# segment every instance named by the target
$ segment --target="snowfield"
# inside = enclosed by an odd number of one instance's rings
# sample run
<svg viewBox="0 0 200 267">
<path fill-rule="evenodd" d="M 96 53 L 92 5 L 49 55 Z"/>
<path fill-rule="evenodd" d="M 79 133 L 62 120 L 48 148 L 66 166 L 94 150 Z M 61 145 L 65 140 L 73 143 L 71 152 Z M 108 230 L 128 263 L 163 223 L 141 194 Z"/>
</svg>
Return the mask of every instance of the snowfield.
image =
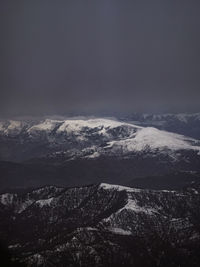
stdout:
<svg viewBox="0 0 200 267">
<path fill-rule="evenodd" d="M 109 142 L 109 146 L 117 148 L 117 149 L 122 148 L 127 150 L 128 151 L 141 151 L 149 148 L 149 149 L 153 150 L 167 148 L 165 149 L 173 150 L 190 149 L 199 151 L 200 150 L 200 146 L 196 145 L 198 142 L 197 140 L 183 136 L 178 134 L 166 132 L 167 131 L 162 131 L 152 127 L 147 127 L 139 130 L 130 138 L 128 138 L 124 140 L 116 141 Z"/>
</svg>

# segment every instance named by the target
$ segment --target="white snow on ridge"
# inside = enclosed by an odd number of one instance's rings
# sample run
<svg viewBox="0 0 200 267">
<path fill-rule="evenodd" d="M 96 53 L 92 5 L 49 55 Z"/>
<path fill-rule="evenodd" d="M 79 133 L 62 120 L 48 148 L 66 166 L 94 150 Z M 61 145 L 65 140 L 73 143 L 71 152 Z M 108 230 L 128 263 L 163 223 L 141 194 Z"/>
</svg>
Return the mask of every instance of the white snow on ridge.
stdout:
<svg viewBox="0 0 200 267">
<path fill-rule="evenodd" d="M 172 150 L 190 149 L 200 151 L 200 146 L 196 146 L 197 140 L 177 134 L 168 132 L 166 131 L 162 131 L 152 127 L 144 127 L 136 132 L 131 138 L 123 139 L 125 140 L 114 141 L 108 142 L 108 146 L 118 148 L 123 148 L 128 151 L 141 151 L 147 149 L 145 148 L 155 149 L 166 148 Z"/>
<path fill-rule="evenodd" d="M 8 134 L 14 134 L 12 133 L 18 134 L 20 133 L 24 125 L 23 122 L 20 121 L 10 120 L 6 122 L 5 121 L 1 121 L 0 124 L 0 132 L 2 132 L 2 133 L 7 135 Z"/>
<path fill-rule="evenodd" d="M 98 186 L 101 188 L 109 190 L 114 190 L 112 189 L 119 191 L 124 191 L 124 190 L 128 192 L 141 192 L 141 189 L 138 189 L 124 186 L 111 184 L 103 183 L 102 183 Z"/>
<path fill-rule="evenodd" d="M 99 188 L 102 188 L 106 190 L 110 190 L 125 191 L 128 193 L 138 193 L 149 190 L 147 189 L 142 189 L 129 187 L 120 185 L 105 183 L 101 183 L 99 186 Z M 172 190 L 155 190 L 152 189 L 148 191 L 155 192 L 162 192 L 167 193 L 172 192 L 170 193 L 175 193 L 178 191 Z M 181 194 L 179 193 L 178 193 L 179 195 Z"/>
<path fill-rule="evenodd" d="M 144 206 L 139 203 L 135 194 L 134 193 L 140 192 L 144 192 L 147 190 L 141 189 L 136 189 L 123 186 L 113 185 L 103 183 L 99 186 L 105 189 L 110 190 L 115 189 L 121 191 L 125 190 L 127 194 L 127 201 L 122 208 L 113 213 L 108 217 L 103 219 L 101 223 L 106 223 L 107 227 L 108 230 L 114 233 L 124 235 L 131 235 L 134 230 L 134 229 L 128 227 L 127 229 L 126 224 L 123 224 L 123 218 L 130 215 L 135 215 L 136 217 L 145 214 L 149 216 L 155 216 L 159 213 L 160 209 L 160 207 L 156 206 L 150 206 L 150 203 L 146 202 Z M 150 191 L 154 193 L 158 193 L 162 191 L 152 190 Z"/>
<path fill-rule="evenodd" d="M 34 199 L 27 199 L 24 201 L 20 199 L 17 199 L 17 194 L 5 193 L 1 195 L 0 196 L 0 202 L 2 205 L 9 206 L 13 206 L 14 210 L 16 213 L 20 213 L 22 212 L 34 202 Z"/>
<path fill-rule="evenodd" d="M 10 120 L 9 123 L 10 123 L 8 127 L 9 130 L 12 130 L 21 128 L 21 122 L 20 121 L 16 121 Z"/>
<path fill-rule="evenodd" d="M 66 131 L 69 132 L 80 132 L 83 128 L 87 127 L 92 129 L 95 128 L 115 128 L 121 126 L 127 126 L 136 128 L 140 129 L 142 127 L 135 125 L 126 123 L 115 120 L 99 118 L 96 119 L 80 120 L 69 119 L 71 120 L 65 120 L 63 124 L 61 125 L 57 131 L 60 132 Z"/>
<path fill-rule="evenodd" d="M 135 200 L 130 197 L 132 196 L 128 196 L 128 201 L 126 205 L 121 209 L 118 212 L 118 213 L 121 212 L 121 211 L 126 209 L 131 210 L 137 213 L 141 213 L 139 212 L 145 213 L 151 215 L 155 214 L 156 212 L 157 214 L 157 210 L 151 207 L 145 206 L 143 207 L 139 206 Z"/>
<path fill-rule="evenodd" d="M 43 206 L 50 206 L 50 205 L 52 202 L 54 198 L 52 197 L 53 198 L 39 200 L 35 202 L 35 203 L 39 205 L 41 209 Z"/>
<path fill-rule="evenodd" d="M 118 121 L 116 119 L 100 118 L 72 118 L 64 120 L 46 119 L 32 126 L 20 121 L 15 121 L 11 120 L 6 122 L 0 121 L 0 132 L 7 134 L 19 134 L 22 129 L 26 129 L 30 136 L 39 136 L 40 132 L 46 132 L 47 136 L 55 129 L 55 133 L 62 133 L 73 134 L 77 139 L 80 142 L 90 141 L 90 132 L 84 130 L 86 128 L 91 129 L 95 129 L 95 134 L 99 134 L 99 138 L 106 137 L 107 145 L 104 147 L 95 146 L 92 154 L 84 156 L 90 158 L 95 158 L 100 156 L 103 154 L 112 155 L 117 152 L 125 154 L 132 152 L 148 151 L 149 150 L 154 152 L 155 150 L 166 151 L 188 150 L 196 150 L 200 155 L 200 148 L 199 141 L 185 136 L 161 130 L 151 127 L 142 127 L 134 124 Z M 115 130 L 113 135 L 108 130 L 120 127 L 119 134 L 116 139 L 117 132 Z M 50 142 L 55 141 L 58 136 L 54 135 L 48 140 Z M 94 144 L 90 143 L 90 148 Z M 122 135 L 124 131 L 126 135 Z M 183 114 L 179 115 L 183 117 Z"/>
<path fill-rule="evenodd" d="M 15 210 L 15 212 L 20 214 L 21 213 L 25 210 L 32 204 L 34 203 L 34 200 L 32 199 L 28 199 L 24 202 L 22 202 L 18 204 Z"/>
<path fill-rule="evenodd" d="M 58 125 L 60 124 L 60 125 L 56 131 L 58 133 L 66 132 L 69 133 L 78 134 L 85 128 L 93 129 L 98 128 L 99 135 L 100 134 L 106 134 L 106 130 L 109 129 L 115 128 L 121 126 L 128 126 L 128 127 L 140 129 L 141 127 L 136 125 L 130 124 L 112 119 L 97 118 L 89 119 L 85 119 L 81 118 L 83 119 L 77 119 L 57 120 L 47 119 L 43 121 L 38 124 L 34 125 L 27 130 L 28 133 L 43 131 L 50 132 Z"/>
<path fill-rule="evenodd" d="M 9 205 L 13 204 L 13 200 L 15 195 L 10 193 L 5 193 L 1 195 L 0 196 L 0 203 L 4 205 Z"/>
<path fill-rule="evenodd" d="M 51 131 L 55 128 L 58 123 L 62 123 L 62 121 L 47 119 L 46 120 L 38 124 L 34 125 L 30 128 L 28 130 L 29 133 L 36 131 L 47 131 L 47 132 Z"/>
<path fill-rule="evenodd" d="M 124 186 L 118 185 L 109 184 L 105 183 L 101 183 L 99 187 L 108 190 L 114 190 L 112 189 L 119 191 L 127 191 L 128 201 L 124 207 L 117 211 L 117 213 L 120 213 L 121 211 L 126 209 L 131 210 L 137 213 L 143 212 L 144 213 L 153 214 L 157 212 L 156 209 L 154 209 L 150 207 L 142 207 L 138 205 L 136 200 L 133 199 L 131 193 L 138 193 L 143 191 L 145 190 L 140 189 L 132 188 Z"/>
<path fill-rule="evenodd" d="M 108 227 L 107 229 L 111 232 L 116 234 L 123 235 L 132 235 L 132 232 L 127 230 L 121 229 L 123 228 L 113 227 Z"/>
</svg>

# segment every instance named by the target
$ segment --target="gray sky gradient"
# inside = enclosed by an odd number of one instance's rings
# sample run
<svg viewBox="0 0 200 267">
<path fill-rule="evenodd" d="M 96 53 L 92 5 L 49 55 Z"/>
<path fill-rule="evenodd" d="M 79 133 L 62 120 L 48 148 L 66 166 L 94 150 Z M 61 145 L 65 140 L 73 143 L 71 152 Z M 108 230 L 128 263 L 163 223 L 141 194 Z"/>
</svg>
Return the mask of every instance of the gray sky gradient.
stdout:
<svg viewBox="0 0 200 267">
<path fill-rule="evenodd" d="M 37 114 L 62 114 L 75 111 L 79 113 L 86 112 L 92 113 L 105 112 L 160 112 L 199 111 L 200 101 L 200 0 L 160 0 L 156 1 L 142 0 L 137 1 L 133 0 L 70 0 L 0 0 L 0 7 L 0 106 L 1 115 L 18 114 L 22 115 Z"/>
</svg>

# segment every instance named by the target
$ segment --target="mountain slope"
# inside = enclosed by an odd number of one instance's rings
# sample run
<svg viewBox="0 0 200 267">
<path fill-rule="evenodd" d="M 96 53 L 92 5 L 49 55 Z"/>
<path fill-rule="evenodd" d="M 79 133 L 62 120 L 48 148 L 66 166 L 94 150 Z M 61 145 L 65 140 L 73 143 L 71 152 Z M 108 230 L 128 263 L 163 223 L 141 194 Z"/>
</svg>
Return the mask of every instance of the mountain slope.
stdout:
<svg viewBox="0 0 200 267">
<path fill-rule="evenodd" d="M 1 177 L 0 181 L 1 191 L 7 188 L 26 187 L 36 187 L 48 184 L 52 184 L 60 186 L 71 186 L 103 182 L 126 185 L 135 185 L 134 180 L 137 179 L 137 186 L 140 186 L 138 179 L 142 177 L 166 177 L 170 175 L 170 181 L 174 180 L 169 188 L 179 188 L 191 181 L 196 180 L 190 173 L 197 173 L 196 177 L 200 171 L 200 150 L 199 141 L 192 138 L 177 134 L 164 131 L 151 127 L 143 127 L 128 123 L 112 119 L 98 118 L 72 118 L 70 119 L 53 119 L 13 121 L 1 121 L 0 126 L 0 169 Z M 187 178 L 184 184 L 181 180 L 182 173 L 187 173 Z M 161 187 L 156 187 L 156 184 L 152 184 L 150 188 L 157 188 L 164 189 L 163 185 L 168 183 L 160 183 Z M 180 173 L 178 180 L 176 173 Z"/>
<path fill-rule="evenodd" d="M 18 260 L 28 263 L 28 266 L 135 266 L 198 266 L 199 262 L 198 249 L 200 238 L 200 230 L 199 226 L 200 212 L 199 206 L 200 196 L 200 189 L 199 185 L 193 185 L 182 191 L 162 191 L 144 190 L 108 184 L 101 184 L 82 187 L 70 188 L 59 188 L 50 186 L 20 194 L 16 193 L 7 193 L 0 195 L 0 211 L 1 215 L 0 232 L 1 239 L 7 242 L 10 250 L 16 255 Z"/>
<path fill-rule="evenodd" d="M 181 134 L 192 137 L 193 138 L 200 139 L 200 113 L 177 113 L 151 114 L 140 114 L 134 113 L 136 114 L 129 114 L 125 116 L 119 116 L 121 120 L 127 122 L 131 122 L 141 126 L 148 126 L 155 127 L 161 130 L 164 130 Z"/>
<path fill-rule="evenodd" d="M 122 157 L 127 155 L 134 154 L 139 152 L 144 153 L 163 153 L 175 156 L 179 150 L 190 150 L 199 153 L 200 149 L 200 141 L 180 135 L 163 131 L 150 127 L 142 127 L 132 124 L 109 119 L 103 119 L 72 119 L 63 121 L 47 119 L 40 122 L 10 121 L 1 122 L 0 127 L 0 141 L 3 148 L 1 154 L 2 160 L 13 160 L 28 159 L 36 157 L 59 157 L 60 155 L 66 159 L 98 157 L 104 155 L 108 156 L 117 155 Z"/>
</svg>

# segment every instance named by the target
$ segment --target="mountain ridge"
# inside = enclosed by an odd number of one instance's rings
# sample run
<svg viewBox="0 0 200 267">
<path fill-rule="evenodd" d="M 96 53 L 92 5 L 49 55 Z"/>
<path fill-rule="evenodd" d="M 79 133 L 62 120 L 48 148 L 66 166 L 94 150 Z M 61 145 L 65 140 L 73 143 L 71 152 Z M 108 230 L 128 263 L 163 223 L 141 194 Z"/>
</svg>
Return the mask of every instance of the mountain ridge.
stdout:
<svg viewBox="0 0 200 267">
<path fill-rule="evenodd" d="M 98 157 L 102 155 L 113 155 L 122 154 L 122 156 L 127 156 L 131 153 L 146 152 L 167 153 L 169 156 L 171 152 L 175 153 L 179 150 L 191 150 L 200 152 L 200 141 L 192 138 L 177 134 L 164 131 L 151 127 L 143 127 L 128 123 L 109 119 L 87 119 L 86 120 L 74 119 L 62 121 L 46 119 L 38 123 L 29 123 L 22 121 L 11 121 L 1 122 L 0 127 L 0 135 L 2 146 L 7 141 L 7 147 L 11 148 L 12 153 L 4 146 L 3 152 L 0 156 L 5 160 L 5 153 L 9 159 L 9 153 L 14 157 L 14 151 L 11 144 L 21 147 L 21 157 L 25 159 L 29 156 L 30 159 L 32 153 L 33 157 L 38 154 L 39 157 L 47 155 L 55 157 L 60 154 L 66 158 L 89 157 Z M 37 153 L 37 145 L 41 149 Z"/>
<path fill-rule="evenodd" d="M 186 137 L 182 135 L 161 130 L 154 127 L 144 127 L 111 118 L 88 118 L 78 117 L 72 119 L 62 120 L 58 118 L 26 121 L 5 121 L 0 123 L 0 170 L 2 178 L 0 179 L 1 189 L 12 188 L 36 187 L 44 185 L 48 183 L 63 186 L 70 186 L 103 182 L 126 185 L 135 185 L 143 187 L 149 186 L 150 180 L 153 181 L 152 188 L 163 189 L 169 179 L 170 188 L 180 188 L 185 185 L 194 180 L 198 180 L 200 169 L 200 141 L 190 137 Z M 192 175 L 195 171 L 197 175 Z"/>
<path fill-rule="evenodd" d="M 8 195 L 4 194 L 0 195 L 0 212 L 3 219 L 0 223 L 0 237 L 7 241 L 9 250 L 17 256 L 17 260 L 30 266 L 63 266 L 67 264 L 71 266 L 133 266 L 157 266 L 192 266 L 198 266 L 199 260 L 197 252 L 200 239 L 199 224 L 198 219 L 200 215 L 199 205 L 200 189 L 199 184 L 193 184 L 181 191 L 157 190 L 145 190 L 104 183 L 82 187 L 66 188 L 60 188 L 49 186 L 33 190 L 26 193 Z M 160 265 L 156 265 L 158 261 L 160 261 Z"/>
</svg>

